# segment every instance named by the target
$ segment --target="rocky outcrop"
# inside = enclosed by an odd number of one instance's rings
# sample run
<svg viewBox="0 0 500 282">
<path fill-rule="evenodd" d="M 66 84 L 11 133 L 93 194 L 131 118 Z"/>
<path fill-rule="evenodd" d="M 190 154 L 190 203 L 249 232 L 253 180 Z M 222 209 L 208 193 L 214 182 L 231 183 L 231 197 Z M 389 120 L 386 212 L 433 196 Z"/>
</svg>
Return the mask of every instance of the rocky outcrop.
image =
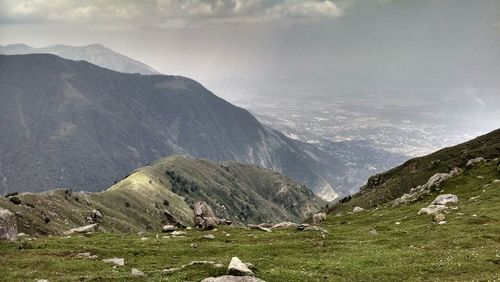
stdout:
<svg viewBox="0 0 500 282">
<path fill-rule="evenodd" d="M 16 240 L 18 236 L 17 224 L 15 215 L 11 212 L 9 210 L 0 208 L 0 240 Z"/>
<path fill-rule="evenodd" d="M 319 224 L 325 221 L 327 217 L 326 213 L 317 213 L 313 215 L 312 220 L 313 224 Z"/>
<path fill-rule="evenodd" d="M 360 207 L 356 206 L 355 208 L 354 206 L 352 213 L 356 213 L 364 211 L 366 209 L 364 209 Z"/>
<path fill-rule="evenodd" d="M 271 227 L 271 229 L 296 229 L 299 225 L 297 223 L 289 222 L 283 222 L 276 224 Z"/>
<path fill-rule="evenodd" d="M 400 198 L 395 199 L 392 206 L 395 207 L 412 203 L 422 198 L 427 195 L 433 190 L 439 187 L 442 182 L 448 179 L 461 173 L 463 171 L 459 168 L 455 168 L 448 173 L 439 173 L 435 174 L 424 184 L 411 189 L 409 193 L 403 194 Z"/>
<path fill-rule="evenodd" d="M 486 160 L 482 157 L 477 157 L 473 159 L 471 159 L 469 160 L 466 165 L 469 167 L 470 166 L 472 166 L 478 163 L 485 162 Z"/>
<path fill-rule="evenodd" d="M 219 224 L 219 220 L 215 215 L 209 205 L 207 204 L 203 201 L 199 201 L 195 203 L 194 208 L 194 221 L 195 227 L 197 227 L 201 228 L 205 230 L 210 230 L 215 228 Z"/>
<path fill-rule="evenodd" d="M 456 195 L 452 194 L 444 194 L 436 197 L 436 198 L 431 204 L 426 207 L 419 210 L 418 215 L 423 214 L 434 215 L 442 212 L 448 209 L 447 205 L 450 204 L 458 204 L 459 202 L 458 198 Z"/>
</svg>

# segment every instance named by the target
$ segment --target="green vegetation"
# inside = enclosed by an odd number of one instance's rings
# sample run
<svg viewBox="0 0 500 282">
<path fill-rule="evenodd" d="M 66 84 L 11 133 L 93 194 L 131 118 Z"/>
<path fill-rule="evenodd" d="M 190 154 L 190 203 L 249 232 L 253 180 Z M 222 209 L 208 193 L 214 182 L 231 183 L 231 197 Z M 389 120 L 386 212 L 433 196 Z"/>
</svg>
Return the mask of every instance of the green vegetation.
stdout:
<svg viewBox="0 0 500 282">
<path fill-rule="evenodd" d="M 215 231 L 188 230 L 185 238 L 161 238 L 166 234 L 127 235 L 102 233 L 64 237 L 43 237 L 32 240 L 22 239 L 17 242 L 0 242 L 0 277 L 7 281 L 40 279 L 61 280 L 138 280 L 199 281 L 205 277 L 223 275 L 226 269 L 209 266 L 194 266 L 169 274 L 162 273 L 161 269 L 177 267 L 195 260 L 210 260 L 227 266 L 232 256 L 238 256 L 241 260 L 255 264 L 256 276 L 267 281 L 336 281 L 340 280 L 363 281 L 439 280 L 444 281 L 500 280 L 500 183 L 493 181 L 500 177 L 493 160 L 467 169 L 460 175 L 441 183 L 441 190 L 414 204 L 392 209 L 389 203 L 377 208 L 354 214 L 338 216 L 330 215 L 327 221 L 322 225 L 329 233 L 283 230 L 270 233 L 233 227 L 222 227 Z M 439 225 L 433 222 L 431 216 L 417 215 L 419 209 L 429 204 L 440 193 L 452 193 L 458 195 L 460 202 L 457 210 L 449 210 L 446 224 Z M 113 257 L 124 257 L 127 265 L 114 268 L 100 260 Z M 97 260 L 75 258 L 79 252 L 90 252 L 99 256 Z M 147 274 L 147 278 L 135 278 L 131 276 L 131 268 L 138 268 Z M 215 234 L 215 240 L 206 240 L 201 237 L 206 234 Z M 149 240 L 141 240 L 142 235 Z"/>
<path fill-rule="evenodd" d="M 104 230 L 118 232 L 158 231 L 168 222 L 165 210 L 185 226 L 193 225 L 192 203 L 201 200 L 209 204 L 219 218 L 226 218 L 237 224 L 290 221 L 301 221 L 323 207 L 325 203 L 306 188 L 275 172 L 251 165 L 245 165 L 232 162 L 218 162 L 174 156 L 158 160 L 149 165 L 138 169 L 106 191 L 98 193 L 74 192 L 62 189 L 39 193 L 23 193 L 7 198 L 0 197 L 0 207 L 8 209 L 17 214 L 19 231 L 29 234 L 46 235 L 56 235 L 75 227 L 79 227 L 90 223 L 87 218 L 95 208 L 104 215 L 99 223 Z"/>
</svg>

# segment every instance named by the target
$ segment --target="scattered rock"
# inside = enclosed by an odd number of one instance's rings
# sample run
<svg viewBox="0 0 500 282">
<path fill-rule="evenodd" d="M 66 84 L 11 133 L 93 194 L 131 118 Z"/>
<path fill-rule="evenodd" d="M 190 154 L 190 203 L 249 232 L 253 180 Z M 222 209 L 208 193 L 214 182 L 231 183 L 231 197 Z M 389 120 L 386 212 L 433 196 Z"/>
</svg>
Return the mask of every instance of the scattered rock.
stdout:
<svg viewBox="0 0 500 282">
<path fill-rule="evenodd" d="M 203 279 L 201 282 L 266 282 L 263 280 L 255 277 L 249 276 L 237 276 L 229 275 L 225 275 L 223 276 L 215 277 L 211 277 Z"/>
<path fill-rule="evenodd" d="M 320 231 L 326 233 L 328 232 L 324 229 L 320 227 L 316 226 L 309 226 L 305 227 L 302 231 Z"/>
<path fill-rule="evenodd" d="M 227 219 L 220 219 L 219 222 L 219 224 L 224 225 L 228 225 L 228 226 L 232 224 L 232 221 L 231 221 Z"/>
<path fill-rule="evenodd" d="M 355 213 L 364 211 L 366 209 L 364 209 L 360 207 L 356 206 L 357 207 L 354 207 L 352 212 Z"/>
<path fill-rule="evenodd" d="M 125 259 L 123 258 L 118 258 L 114 257 L 116 258 L 104 259 L 103 262 L 108 263 L 115 264 L 113 265 L 120 266 L 124 266 L 125 264 Z"/>
<path fill-rule="evenodd" d="M 325 221 L 327 217 L 326 213 L 317 213 L 315 214 L 314 214 L 312 218 L 313 222 L 313 224 L 319 224 Z"/>
<path fill-rule="evenodd" d="M 93 255 L 89 252 L 85 252 L 83 253 L 79 253 L 75 256 L 78 258 L 97 259 L 98 259 L 98 256 L 97 255 Z"/>
<path fill-rule="evenodd" d="M 406 205 L 416 201 L 420 199 L 431 192 L 432 190 L 436 190 L 440 186 L 441 182 L 459 174 L 464 170 L 456 167 L 448 173 L 439 173 L 435 174 L 423 185 L 418 186 L 411 189 L 409 193 L 404 194 L 400 197 L 394 200 L 392 207 L 397 207 L 402 205 Z"/>
<path fill-rule="evenodd" d="M 131 275 L 135 277 L 141 277 L 145 276 L 145 273 L 135 268 L 132 268 L 131 271 Z"/>
<path fill-rule="evenodd" d="M 254 276 L 253 272 L 237 257 L 232 257 L 232 258 L 227 271 L 227 274 L 237 276 Z"/>
<path fill-rule="evenodd" d="M 184 268 L 196 265 L 212 265 L 215 267 L 219 268 L 220 266 L 221 265 L 211 261 L 193 261 L 189 263 L 180 267 L 171 268 L 165 269 L 162 270 L 163 273 L 171 273 L 182 270 Z M 223 265 L 222 267 L 224 267 Z"/>
<path fill-rule="evenodd" d="M 210 207 L 210 206 L 203 201 L 199 201 L 195 203 L 194 208 L 194 219 L 195 227 L 199 227 L 205 230 L 210 230 L 215 228 L 219 224 L 219 220 L 215 215 Z"/>
<path fill-rule="evenodd" d="M 445 221 L 446 219 L 445 215 L 442 213 L 435 213 L 433 216 L 434 221 L 437 223 L 439 223 Z"/>
<path fill-rule="evenodd" d="M 187 233 L 183 231 L 173 231 L 171 234 L 174 236 L 179 236 L 186 235 Z"/>
<path fill-rule="evenodd" d="M 0 240 L 16 240 L 18 236 L 17 223 L 15 215 L 13 213 L 6 209 L 0 208 Z"/>
<path fill-rule="evenodd" d="M 102 217 L 103 217 L 102 213 L 98 210 L 95 209 L 91 211 L 88 218 L 87 218 L 89 223 L 97 223 L 101 222 Z"/>
<path fill-rule="evenodd" d="M 211 240 L 215 239 L 215 236 L 211 234 L 208 234 L 203 236 L 201 237 L 205 239 Z"/>
<path fill-rule="evenodd" d="M 472 166 L 476 164 L 481 162 L 485 162 L 486 160 L 482 157 L 477 157 L 473 159 L 471 159 L 467 162 L 466 166 Z"/>
<path fill-rule="evenodd" d="M 421 210 L 417 213 L 420 215 L 423 214 L 432 215 L 443 211 L 447 209 L 448 208 L 444 205 L 430 205 L 425 208 L 419 209 Z"/>
<path fill-rule="evenodd" d="M 453 194 L 443 194 L 436 197 L 436 199 L 430 204 L 433 205 L 441 205 L 454 204 L 458 204 L 459 201 L 457 196 Z"/>
<path fill-rule="evenodd" d="M 36 282 L 49 282 L 49 280 L 43 279 L 40 279 L 36 280 Z"/>
<path fill-rule="evenodd" d="M 298 227 L 298 224 L 291 222 L 283 222 L 276 224 L 271 227 L 271 229 L 294 229 Z"/>
<path fill-rule="evenodd" d="M 64 231 L 64 235 L 67 235 L 75 233 L 83 233 L 96 232 L 98 229 L 98 225 L 99 224 L 95 223 L 93 224 L 71 229 L 65 232 Z"/>
<path fill-rule="evenodd" d="M 173 225 L 166 225 L 162 227 L 162 231 L 165 232 L 172 232 L 178 229 L 177 228 L 177 227 Z"/>
<path fill-rule="evenodd" d="M 308 227 L 311 225 L 304 223 L 302 224 L 301 224 L 297 226 L 297 230 L 302 231 L 307 227 Z"/>
<path fill-rule="evenodd" d="M 250 229 L 254 229 L 263 231 L 268 232 L 272 232 L 272 230 L 270 228 L 264 227 L 260 225 L 249 224 L 247 225 Z"/>
<path fill-rule="evenodd" d="M 469 200 L 470 201 L 474 201 L 478 199 L 479 198 L 481 197 L 479 196 L 472 196 L 474 197 L 470 197 Z"/>
<path fill-rule="evenodd" d="M 378 235 L 378 233 L 375 229 L 371 229 L 369 232 L 374 235 Z"/>
</svg>

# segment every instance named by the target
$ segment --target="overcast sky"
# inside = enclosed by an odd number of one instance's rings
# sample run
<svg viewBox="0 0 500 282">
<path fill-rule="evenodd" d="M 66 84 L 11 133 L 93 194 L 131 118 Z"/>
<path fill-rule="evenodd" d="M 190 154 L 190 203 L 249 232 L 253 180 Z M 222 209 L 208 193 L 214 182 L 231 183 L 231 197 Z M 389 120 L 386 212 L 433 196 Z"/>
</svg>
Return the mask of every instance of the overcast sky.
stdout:
<svg viewBox="0 0 500 282">
<path fill-rule="evenodd" d="M 61 0 L 0 0 L 0 44 L 23 43 L 37 47 L 53 44 L 83 45 L 101 43 L 119 52 L 146 63 L 163 73 L 189 76 L 203 83 L 218 94 L 226 97 L 239 94 L 286 95 L 303 95 L 339 93 L 364 94 L 371 92 L 392 92 L 401 94 L 442 91 L 448 88 L 454 94 L 500 93 L 500 0 L 401 1 L 379 0 L 354 1 L 284 0 L 267 1 L 261 0 L 188 0 L 184 1 L 168 0 L 95 0 L 83 1 Z"/>
</svg>

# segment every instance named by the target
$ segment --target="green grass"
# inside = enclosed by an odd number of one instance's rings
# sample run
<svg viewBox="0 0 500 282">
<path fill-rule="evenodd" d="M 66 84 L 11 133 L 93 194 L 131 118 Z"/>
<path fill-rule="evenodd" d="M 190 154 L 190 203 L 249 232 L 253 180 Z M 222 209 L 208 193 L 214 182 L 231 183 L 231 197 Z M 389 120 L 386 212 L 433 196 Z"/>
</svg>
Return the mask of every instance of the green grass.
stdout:
<svg viewBox="0 0 500 282">
<path fill-rule="evenodd" d="M 331 215 L 323 226 L 329 232 L 324 236 L 318 232 L 302 232 L 290 230 L 268 233 L 240 228 L 222 227 L 215 231 L 188 230 L 185 238 L 162 238 L 163 234 L 147 234 L 148 240 L 142 241 L 139 235 L 132 234 L 126 235 L 97 233 L 89 236 L 55 237 L 42 237 L 29 241 L 23 239 L 17 242 L 0 242 L 0 278 L 6 281 L 45 279 L 52 281 L 85 280 L 116 280 L 199 281 L 205 277 L 222 275 L 226 270 L 209 266 L 195 266 L 168 275 L 161 273 L 162 269 L 180 266 L 195 260 L 210 260 L 227 266 L 232 256 L 237 256 L 244 261 L 253 263 L 256 267 L 256 276 L 267 281 L 399 281 L 403 280 L 420 281 L 498 281 L 500 277 L 500 183 L 491 183 L 499 176 L 493 164 L 489 163 L 467 170 L 461 175 L 444 182 L 441 193 L 453 193 L 458 195 L 461 202 L 457 209 L 446 214 L 448 223 L 443 225 L 434 224 L 430 216 L 417 215 L 418 210 L 431 202 L 440 193 L 436 193 L 415 204 L 394 209 L 388 205 L 360 213 L 338 217 Z M 125 257 L 126 266 L 114 268 L 100 259 L 115 257 Z M 97 254 L 100 260 L 78 259 L 75 254 L 86 251 Z M 147 278 L 135 278 L 130 275 L 131 268 L 138 268 L 147 274 Z M 217 237 L 212 242 L 200 237 L 211 232 Z M 192 243 L 197 244 L 197 248 L 190 247 Z M 369 233 L 373 228 L 378 234 Z M 477 200 L 468 200 L 478 196 Z M 226 238 L 225 233 L 232 234 Z"/>
</svg>

